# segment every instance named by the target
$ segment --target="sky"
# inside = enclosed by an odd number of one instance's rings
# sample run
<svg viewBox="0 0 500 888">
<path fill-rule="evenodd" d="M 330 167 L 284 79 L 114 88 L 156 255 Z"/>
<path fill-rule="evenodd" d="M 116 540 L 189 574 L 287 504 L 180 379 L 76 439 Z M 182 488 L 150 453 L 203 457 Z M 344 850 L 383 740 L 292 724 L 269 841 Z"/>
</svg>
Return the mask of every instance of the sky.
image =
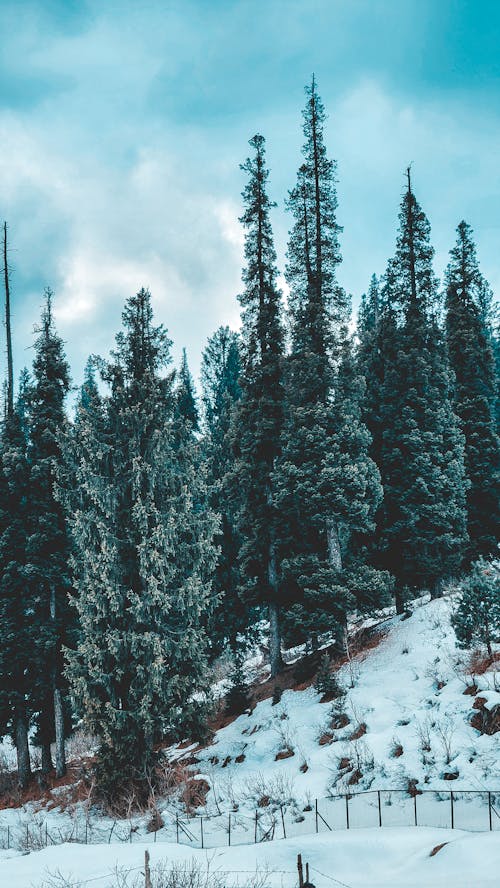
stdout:
<svg viewBox="0 0 500 888">
<path fill-rule="evenodd" d="M 124 300 L 144 285 L 151 289 L 156 319 L 169 329 L 176 364 L 184 345 L 195 377 L 206 340 L 221 324 L 238 325 L 244 238 L 239 221 L 244 176 L 239 167 L 249 154 L 248 140 L 258 131 L 266 137 L 270 195 L 277 202 L 273 222 L 280 269 L 284 269 L 289 218 L 283 203 L 301 162 L 301 112 L 305 102 L 304 89 L 314 71 L 327 114 L 326 139 L 329 155 L 338 161 L 338 221 L 343 227 L 339 281 L 352 295 L 355 308 L 373 273 L 382 274 L 393 251 L 405 169 L 411 163 L 415 194 L 430 219 L 437 274 L 442 276 L 459 221 L 464 217 L 474 228 L 481 268 L 496 293 L 500 292 L 500 52 L 500 4 L 494 0 L 143 0 L 139 3 L 126 0 L 0 0 L 0 218 L 8 221 L 16 372 L 32 362 L 34 331 L 47 285 L 53 289 L 56 324 L 65 344 L 74 384 L 79 386 L 88 354 L 108 354 L 120 325 Z M 4 341 L 0 370 L 5 373 Z"/>
</svg>

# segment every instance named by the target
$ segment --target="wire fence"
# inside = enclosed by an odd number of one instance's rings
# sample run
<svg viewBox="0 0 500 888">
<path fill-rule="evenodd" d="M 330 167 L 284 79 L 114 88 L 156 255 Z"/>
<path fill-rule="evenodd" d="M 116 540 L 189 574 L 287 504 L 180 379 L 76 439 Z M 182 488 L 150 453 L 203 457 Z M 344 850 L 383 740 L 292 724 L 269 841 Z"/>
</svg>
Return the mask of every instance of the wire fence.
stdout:
<svg viewBox="0 0 500 888">
<path fill-rule="evenodd" d="M 65 826 L 59 827 L 41 814 L 21 817 L 15 825 L 0 825 L 0 848 L 28 851 L 68 842 L 87 844 L 154 842 L 175 842 L 195 848 L 206 849 L 235 845 L 246 845 L 353 828 L 420 826 L 478 831 L 500 831 L 500 792 L 461 790 L 439 791 L 425 790 L 410 794 L 405 790 L 374 790 L 322 798 L 302 806 L 295 801 L 277 807 L 271 805 L 257 809 L 252 815 L 236 811 L 212 815 L 172 815 L 162 811 L 163 825 L 155 830 L 126 821 L 105 822 L 83 815 L 75 816 Z"/>
</svg>

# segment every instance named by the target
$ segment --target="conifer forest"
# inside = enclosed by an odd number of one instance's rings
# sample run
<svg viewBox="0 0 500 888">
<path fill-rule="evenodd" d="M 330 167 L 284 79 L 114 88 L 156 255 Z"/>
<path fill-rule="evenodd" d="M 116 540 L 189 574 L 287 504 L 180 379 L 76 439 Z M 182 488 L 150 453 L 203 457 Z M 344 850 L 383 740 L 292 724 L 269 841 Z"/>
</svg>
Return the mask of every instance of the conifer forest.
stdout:
<svg viewBox="0 0 500 888">
<path fill-rule="evenodd" d="M 462 588 L 452 619 L 458 641 L 465 646 L 483 642 L 490 654 L 500 641 L 499 500 L 500 341 L 498 304 L 480 266 L 473 230 L 465 219 L 449 232 L 449 261 L 442 281 L 436 277 L 431 227 L 415 187 L 413 166 L 393 172 L 401 181 L 401 202 L 394 210 L 393 250 L 384 269 L 375 269 L 355 313 L 348 292 L 337 282 L 344 234 L 338 221 L 337 166 L 326 145 L 334 143 L 334 131 L 314 75 L 304 90 L 302 153 L 286 196 L 276 194 L 268 167 L 265 136 L 256 133 L 241 151 L 242 196 L 239 223 L 244 236 L 244 264 L 238 296 L 241 326 L 215 329 L 202 352 L 200 380 L 193 377 L 185 349 L 179 367 L 172 360 L 170 333 L 154 314 L 151 291 L 125 292 L 112 353 L 89 355 L 83 381 L 73 378 L 53 308 L 58 295 L 46 290 L 31 353 L 20 354 L 12 345 L 11 314 L 17 304 L 14 268 L 25 260 L 16 247 L 16 230 L 6 221 L 2 230 L 5 338 L 7 359 L 0 438 L 0 736 L 13 740 L 20 788 L 33 782 L 33 750 L 38 750 L 41 774 L 66 774 L 66 742 L 78 725 L 96 739 L 92 768 L 99 798 L 109 804 L 134 787 L 138 797 L 149 794 L 162 745 L 208 741 L 215 664 L 225 659 L 229 677 L 228 706 L 243 712 L 248 692 L 245 664 L 258 636 L 264 645 L 271 678 L 279 680 L 287 648 L 343 650 L 348 621 L 388 611 L 404 616 L 413 600 L 426 593 L 436 600 L 454 583 Z M 289 231 L 285 267 L 279 267 L 272 229 L 278 198 L 285 208 Z M 327 662 L 322 661 L 325 689 L 331 688 Z"/>
</svg>

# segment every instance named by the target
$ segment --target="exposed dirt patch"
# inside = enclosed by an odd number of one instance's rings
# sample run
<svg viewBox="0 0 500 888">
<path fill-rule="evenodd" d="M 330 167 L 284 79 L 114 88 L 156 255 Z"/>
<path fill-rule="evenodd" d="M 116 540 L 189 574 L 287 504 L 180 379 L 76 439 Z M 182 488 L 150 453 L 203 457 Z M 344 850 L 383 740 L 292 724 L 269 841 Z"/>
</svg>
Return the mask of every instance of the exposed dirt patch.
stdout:
<svg viewBox="0 0 500 888">
<path fill-rule="evenodd" d="M 281 750 L 276 754 L 275 759 L 277 761 L 283 760 L 294 756 L 295 754 L 293 750 L 291 749 L 283 749 L 285 750 Z"/>
<path fill-rule="evenodd" d="M 434 857 L 440 850 L 448 844 L 446 841 L 435 846 L 430 853 L 429 857 Z"/>
<path fill-rule="evenodd" d="M 359 724 L 356 730 L 350 735 L 349 740 L 354 741 L 359 739 L 366 734 L 367 730 L 367 726 L 364 722 Z"/>
</svg>

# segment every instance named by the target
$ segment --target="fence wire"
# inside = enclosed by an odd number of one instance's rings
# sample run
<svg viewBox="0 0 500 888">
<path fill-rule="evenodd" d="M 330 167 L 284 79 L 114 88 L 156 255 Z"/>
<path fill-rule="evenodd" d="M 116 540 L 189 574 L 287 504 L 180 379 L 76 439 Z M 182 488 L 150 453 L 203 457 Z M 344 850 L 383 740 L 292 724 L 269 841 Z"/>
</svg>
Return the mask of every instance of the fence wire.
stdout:
<svg viewBox="0 0 500 888">
<path fill-rule="evenodd" d="M 252 815 L 236 811 L 212 815 L 172 815 L 163 810 L 163 826 L 153 832 L 127 821 L 114 821 L 110 825 L 89 816 L 76 816 L 67 825 L 60 827 L 38 813 L 10 825 L 0 824 L 0 848 L 28 851 L 68 842 L 87 844 L 154 842 L 175 842 L 195 848 L 207 849 L 235 845 L 247 845 L 344 829 L 373 827 L 418 826 L 459 829 L 469 831 L 500 831 L 500 792 L 481 790 L 420 791 L 411 795 L 405 790 L 372 790 L 340 796 L 328 796 L 303 805 L 296 802 L 278 807 L 269 806 L 256 809 Z"/>
</svg>

